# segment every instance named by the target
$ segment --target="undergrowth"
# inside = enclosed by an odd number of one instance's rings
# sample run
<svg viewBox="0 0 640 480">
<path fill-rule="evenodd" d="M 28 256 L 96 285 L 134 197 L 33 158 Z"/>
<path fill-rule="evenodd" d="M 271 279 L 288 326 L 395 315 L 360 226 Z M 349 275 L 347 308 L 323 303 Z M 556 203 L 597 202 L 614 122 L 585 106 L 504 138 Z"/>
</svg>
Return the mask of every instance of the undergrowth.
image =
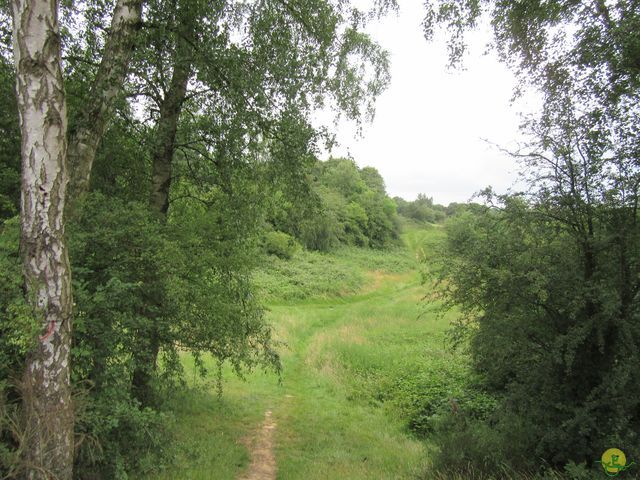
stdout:
<svg viewBox="0 0 640 480">
<path fill-rule="evenodd" d="M 331 253 L 323 253 L 305 250 L 297 252 L 293 258 L 289 260 L 272 255 L 267 256 L 260 267 L 254 274 L 254 281 L 261 296 L 266 302 L 290 301 L 314 298 L 319 299 L 324 298 L 347 297 L 358 293 L 365 284 L 366 272 L 375 271 L 394 273 L 406 271 L 414 265 L 415 261 L 406 249 L 379 250 L 350 247 L 343 247 Z"/>
</svg>

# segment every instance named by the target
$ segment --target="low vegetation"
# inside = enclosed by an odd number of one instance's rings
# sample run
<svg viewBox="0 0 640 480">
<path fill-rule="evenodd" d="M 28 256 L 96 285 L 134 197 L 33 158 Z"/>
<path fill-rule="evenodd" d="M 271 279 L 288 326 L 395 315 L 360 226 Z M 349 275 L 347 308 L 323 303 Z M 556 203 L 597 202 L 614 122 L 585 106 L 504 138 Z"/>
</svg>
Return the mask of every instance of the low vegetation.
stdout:
<svg viewBox="0 0 640 480">
<path fill-rule="evenodd" d="M 330 254 L 310 253 L 295 255 L 286 271 L 270 262 L 259 269 L 260 290 L 268 293 L 269 317 L 275 328 L 277 341 L 283 342 L 283 373 L 280 385 L 277 376 L 259 371 L 249 374 L 245 381 L 237 379 L 229 368 L 223 368 L 224 392 L 221 398 L 215 397 L 215 384 L 196 377 L 190 383 L 193 389 L 183 395 L 186 407 L 177 413 L 176 434 L 181 441 L 175 452 L 174 464 L 152 478 L 175 478 L 178 472 L 186 478 L 208 478 L 210 471 L 220 472 L 220 478 L 235 478 L 248 466 L 249 454 L 244 446 L 259 426 L 265 411 L 270 410 L 276 425 L 276 454 L 279 478 L 405 478 L 414 478 L 426 472 L 428 453 L 433 446 L 418 439 L 426 436 L 438 413 L 450 409 L 449 399 L 456 397 L 463 406 L 467 404 L 458 394 L 469 372 L 467 359 L 444 348 L 449 319 L 435 314 L 435 308 L 421 315 L 422 288 L 414 252 L 402 247 L 390 252 L 349 248 L 341 248 Z M 430 230 L 409 232 L 410 238 L 422 237 L 426 244 L 439 242 L 443 232 L 435 227 Z M 315 255 L 322 256 L 323 264 L 332 267 L 313 270 L 312 275 L 301 275 Z M 282 285 L 288 276 L 290 282 L 297 280 L 295 297 L 287 289 L 269 290 L 269 285 Z M 203 360 L 209 370 L 215 372 L 218 366 L 208 357 Z M 316 294 L 301 294 L 318 285 L 328 285 Z M 188 357 L 184 357 L 187 373 L 196 367 Z"/>
<path fill-rule="evenodd" d="M 305 292 L 305 283 L 335 285 L 336 289 L 291 298 L 285 290 L 269 292 L 269 316 L 282 347 L 283 377 L 258 370 L 239 380 L 228 366 L 220 371 L 225 391 L 217 397 L 217 362 L 206 355 L 201 366 L 185 355 L 182 359 L 190 388 L 170 400 L 181 406 L 176 410 L 173 434 L 177 440 L 162 466 L 144 478 L 183 478 L 206 479 L 215 470 L 221 479 L 238 478 L 249 466 L 252 442 L 267 410 L 276 425 L 275 444 L 278 478 L 374 478 L 474 479 L 513 478 L 522 480 L 591 478 L 585 466 L 568 465 L 566 470 L 556 471 L 543 463 L 531 469 L 514 467 L 490 448 L 500 438 L 481 423 L 499 412 L 497 398 L 488 392 L 482 379 L 472 369 L 472 358 L 461 348 L 452 348 L 450 325 L 460 314 L 456 311 L 443 312 L 440 302 L 423 303 L 424 287 L 415 257 L 433 260 L 444 246 L 444 230 L 439 226 L 420 229 L 409 226 L 402 239 L 413 248 L 389 252 L 344 248 L 322 258 L 334 267 L 316 271 L 310 276 L 299 275 L 309 264 L 304 254 L 289 261 L 289 271 L 267 264 L 259 269 L 263 293 L 272 284 L 281 284 L 286 276 L 299 281 L 297 292 Z M 335 276 L 338 271 L 355 273 L 362 280 L 346 295 L 347 277 Z M 202 365 L 212 374 L 206 379 L 197 374 Z"/>
</svg>

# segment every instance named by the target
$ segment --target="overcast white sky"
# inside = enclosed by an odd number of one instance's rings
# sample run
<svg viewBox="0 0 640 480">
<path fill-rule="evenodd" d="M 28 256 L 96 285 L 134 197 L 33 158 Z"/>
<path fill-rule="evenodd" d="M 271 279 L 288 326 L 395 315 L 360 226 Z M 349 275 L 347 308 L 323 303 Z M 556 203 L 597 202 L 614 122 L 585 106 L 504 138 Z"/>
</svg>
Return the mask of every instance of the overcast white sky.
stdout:
<svg viewBox="0 0 640 480">
<path fill-rule="evenodd" d="M 392 65 L 391 87 L 378 99 L 374 123 L 365 125 L 363 138 L 356 138 L 354 127 L 344 123 L 339 124 L 338 137 L 341 146 L 333 150 L 332 156 L 351 156 L 360 167 L 372 166 L 378 169 L 385 180 L 388 194 L 412 200 L 421 192 L 433 197 L 435 202 L 445 204 L 454 201 L 465 202 L 476 192 L 490 185 L 498 192 L 503 192 L 515 182 L 517 169 L 513 160 L 486 143 L 483 138 L 508 148 L 519 138 L 517 112 L 526 108 L 524 104 L 510 105 L 515 78 L 497 59 L 493 52 L 485 56 L 487 41 L 491 38 L 488 29 L 472 34 L 470 51 L 464 63 L 465 71 L 447 69 L 447 53 L 444 36 L 429 44 L 423 38 L 421 23 L 424 13 L 422 2 L 414 0 L 399 1 L 400 12 L 370 26 L 368 32 L 390 52 Z"/>
</svg>

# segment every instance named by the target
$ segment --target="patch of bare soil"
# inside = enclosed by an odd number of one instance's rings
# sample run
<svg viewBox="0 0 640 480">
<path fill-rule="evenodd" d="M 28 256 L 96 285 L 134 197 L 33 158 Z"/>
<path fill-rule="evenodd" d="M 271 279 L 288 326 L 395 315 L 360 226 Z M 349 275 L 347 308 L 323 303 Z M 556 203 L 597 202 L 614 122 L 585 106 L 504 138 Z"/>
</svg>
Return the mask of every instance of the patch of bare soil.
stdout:
<svg viewBox="0 0 640 480">
<path fill-rule="evenodd" d="M 276 470 L 277 470 L 274 452 L 274 436 L 276 425 L 272 418 L 272 412 L 267 410 L 263 423 L 252 439 L 247 440 L 246 443 L 251 455 L 251 463 L 247 471 L 237 478 L 239 480 L 276 480 Z"/>
</svg>

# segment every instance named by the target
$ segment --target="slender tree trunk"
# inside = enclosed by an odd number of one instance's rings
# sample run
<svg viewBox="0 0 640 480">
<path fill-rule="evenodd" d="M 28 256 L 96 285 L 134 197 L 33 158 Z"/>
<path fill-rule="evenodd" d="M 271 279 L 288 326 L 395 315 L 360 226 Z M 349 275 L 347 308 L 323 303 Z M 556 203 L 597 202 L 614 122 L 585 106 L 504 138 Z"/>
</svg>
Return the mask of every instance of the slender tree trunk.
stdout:
<svg viewBox="0 0 640 480">
<path fill-rule="evenodd" d="M 115 101 L 122 92 L 135 42 L 136 34 L 140 26 L 143 0 L 118 0 L 114 9 L 110 32 L 104 47 L 101 62 L 95 79 L 85 104 L 78 127 L 70 134 L 68 156 L 71 173 L 69 190 L 70 208 L 88 191 L 91 171 L 96 152 L 113 112 Z"/>
<path fill-rule="evenodd" d="M 65 199 L 68 180 L 66 164 L 67 142 L 67 124 L 66 103 L 61 68 L 61 59 L 56 0 L 39 1 L 13 0 L 13 34 L 17 97 L 22 138 L 21 247 L 23 262 L 26 298 L 43 329 L 28 358 L 23 381 L 23 394 L 26 431 L 24 457 L 30 478 L 38 479 L 53 478 L 67 480 L 72 478 L 73 452 L 73 409 L 70 392 L 70 363 L 72 299 L 70 269 L 64 235 L 64 219 Z"/>
<path fill-rule="evenodd" d="M 134 353 L 135 367 L 132 377 L 132 392 L 134 397 L 144 406 L 150 406 L 154 404 L 154 397 L 151 382 L 157 366 L 157 359 L 159 352 L 159 347 L 158 328 L 155 323 L 148 331 L 142 332 L 144 338 L 138 339 L 138 350 Z"/>
<path fill-rule="evenodd" d="M 160 107 L 160 115 L 157 127 L 156 139 L 152 155 L 152 185 L 150 201 L 151 208 L 159 214 L 165 221 L 169 206 L 169 196 L 171 181 L 173 156 L 175 151 L 175 142 L 179 118 L 186 94 L 187 86 L 191 73 L 191 65 L 179 52 L 186 49 L 180 49 L 176 55 L 176 59 L 170 87 Z"/>
<path fill-rule="evenodd" d="M 162 222 L 166 222 L 169 205 L 169 197 L 172 173 L 172 162 L 175 149 L 175 142 L 179 119 L 192 69 L 189 59 L 191 55 L 188 42 L 184 39 L 180 38 L 174 57 L 174 66 L 170 86 L 160 106 L 160 114 L 156 130 L 156 136 L 152 153 L 152 178 L 151 193 L 149 201 L 152 211 L 156 212 Z M 135 361 L 136 365 L 132 378 L 132 389 L 135 396 L 143 405 L 151 405 L 153 396 L 150 383 L 157 366 L 157 358 L 160 350 L 161 336 L 157 322 L 153 322 L 149 330 L 141 333 L 142 337 L 139 342 L 140 347 L 136 353 Z"/>
</svg>

